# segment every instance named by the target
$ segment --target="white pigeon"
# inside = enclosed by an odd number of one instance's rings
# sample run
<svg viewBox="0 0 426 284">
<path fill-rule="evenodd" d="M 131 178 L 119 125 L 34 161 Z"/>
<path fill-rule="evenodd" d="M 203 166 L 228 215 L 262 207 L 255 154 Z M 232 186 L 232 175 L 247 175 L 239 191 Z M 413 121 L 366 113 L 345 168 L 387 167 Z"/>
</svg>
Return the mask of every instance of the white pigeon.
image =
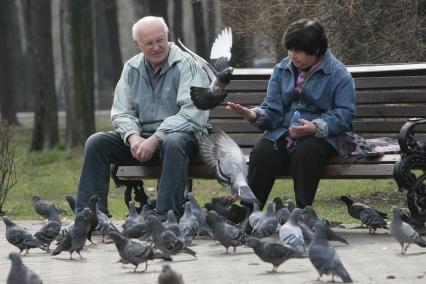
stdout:
<svg viewBox="0 0 426 284">
<path fill-rule="evenodd" d="M 280 228 L 279 234 L 279 238 L 282 243 L 291 247 L 295 249 L 301 257 L 306 257 L 305 244 L 301 228 L 297 224 L 297 222 L 302 211 L 300 208 L 296 208 L 292 211 L 290 219 Z"/>
<path fill-rule="evenodd" d="M 221 103 L 225 98 L 227 96 L 226 89 L 231 79 L 233 68 L 228 66 L 231 57 L 232 39 L 232 29 L 229 27 L 221 31 L 212 46 L 210 57 L 210 64 L 204 59 L 190 50 L 178 39 L 178 42 L 182 49 L 190 54 L 202 67 L 207 73 L 211 83 L 208 88 L 205 88 L 192 86 L 190 94 L 195 106 L 200 109 L 205 110 L 212 109 Z"/>
<path fill-rule="evenodd" d="M 401 245 L 401 254 L 405 254 L 410 244 L 414 243 L 422 247 L 426 247 L 426 241 L 407 223 L 401 220 L 401 212 L 397 206 L 392 206 L 393 218 L 389 227 L 390 233 Z"/>
</svg>

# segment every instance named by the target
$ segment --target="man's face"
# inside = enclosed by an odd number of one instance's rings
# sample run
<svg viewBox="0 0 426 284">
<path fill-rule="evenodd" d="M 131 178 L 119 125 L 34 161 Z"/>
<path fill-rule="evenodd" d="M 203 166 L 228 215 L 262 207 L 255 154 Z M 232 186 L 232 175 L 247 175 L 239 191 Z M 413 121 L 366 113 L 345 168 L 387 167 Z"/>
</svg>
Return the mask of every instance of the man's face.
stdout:
<svg viewBox="0 0 426 284">
<path fill-rule="evenodd" d="M 162 25 L 157 23 L 153 23 L 146 27 L 143 31 L 139 32 L 139 39 L 137 43 L 139 49 L 143 52 L 145 57 L 154 69 L 156 69 L 161 66 L 161 65 L 168 56 L 169 49 L 168 40 L 168 36 L 164 29 Z"/>
</svg>

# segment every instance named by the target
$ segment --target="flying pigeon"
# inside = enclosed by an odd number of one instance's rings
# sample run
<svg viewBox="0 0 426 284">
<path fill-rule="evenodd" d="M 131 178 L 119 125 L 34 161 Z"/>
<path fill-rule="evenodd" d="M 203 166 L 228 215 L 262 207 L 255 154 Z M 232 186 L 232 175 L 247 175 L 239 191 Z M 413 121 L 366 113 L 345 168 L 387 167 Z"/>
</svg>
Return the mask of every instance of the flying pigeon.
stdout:
<svg viewBox="0 0 426 284">
<path fill-rule="evenodd" d="M 56 211 L 56 209 L 54 205 L 53 204 L 49 204 L 48 209 L 48 222 L 39 229 L 39 231 L 34 234 L 35 238 L 42 243 L 46 244 L 47 248 L 47 252 L 51 253 L 50 252 L 50 245 L 53 240 L 57 237 L 61 230 L 61 222 Z"/>
<path fill-rule="evenodd" d="M 39 248 L 46 251 L 46 246 L 41 242 L 36 239 L 33 235 L 29 233 L 23 228 L 17 225 L 7 217 L 3 215 L 3 220 L 6 226 L 6 240 L 11 244 L 15 246 L 20 249 L 20 254 L 24 250 L 26 250 L 25 256 L 29 253 L 29 249 L 35 248 Z"/>
<path fill-rule="evenodd" d="M 11 268 L 7 278 L 7 284 L 42 284 L 42 281 L 38 275 L 23 263 L 20 255 L 13 252 L 9 254 L 9 258 L 11 261 Z"/>
<path fill-rule="evenodd" d="M 271 263 L 273 266 L 272 272 L 277 272 L 277 268 L 283 263 L 289 259 L 294 258 L 298 256 L 297 252 L 291 247 L 283 244 L 278 241 L 278 240 L 270 238 L 264 238 L 260 239 L 255 237 L 248 237 L 246 244 L 247 246 L 253 248 L 254 252 L 259 258 L 265 262 Z"/>
<path fill-rule="evenodd" d="M 426 241 L 407 223 L 401 220 L 401 214 L 399 208 L 396 206 L 392 206 L 393 218 L 389 227 L 391 235 L 400 243 L 401 247 L 401 254 L 405 254 L 410 244 L 414 243 L 422 247 L 426 247 Z"/>
<path fill-rule="evenodd" d="M 199 136 L 199 147 L 201 156 L 203 160 L 215 173 L 217 181 L 223 186 L 230 187 L 233 194 L 237 195 L 242 201 L 249 203 L 260 203 L 248 185 L 246 180 L 248 169 L 245 156 L 240 148 L 231 137 L 230 137 L 223 131 L 218 129 L 216 132 L 216 141 L 212 142 L 207 136 Z"/>
<path fill-rule="evenodd" d="M 55 249 L 51 255 L 57 255 L 64 251 L 70 251 L 70 259 L 74 259 L 72 257 L 73 252 L 77 252 L 82 260 L 83 258 L 80 252 L 83 248 L 89 231 L 91 227 L 90 220 L 90 214 L 92 213 L 90 209 L 86 207 L 82 210 L 81 214 L 76 216 L 74 223 L 74 225 L 70 231 L 68 231 L 65 237 Z"/>
<path fill-rule="evenodd" d="M 184 282 L 181 274 L 176 272 L 167 264 L 163 264 L 161 273 L 159 275 L 158 280 L 158 284 L 184 284 Z"/>
<path fill-rule="evenodd" d="M 116 246 L 118 252 L 120 256 L 120 263 L 125 264 L 131 263 L 135 266 L 134 271 L 135 273 L 140 263 L 145 263 L 145 267 L 144 272 L 147 268 L 148 260 L 158 259 L 162 259 L 170 261 L 173 260 L 167 255 L 161 254 L 154 249 L 153 246 L 146 242 L 134 239 L 129 239 L 117 232 L 113 231 L 107 233 L 114 242 Z"/>
<path fill-rule="evenodd" d="M 191 55 L 202 67 L 206 71 L 211 82 L 209 87 L 205 88 L 192 86 L 190 95 L 196 107 L 202 110 L 212 109 L 221 103 L 225 98 L 227 96 L 226 89 L 231 79 L 233 68 L 228 66 L 231 57 L 232 39 L 232 29 L 229 27 L 221 31 L 212 46 L 210 58 L 211 60 L 211 64 L 184 46 L 178 38 L 178 42 L 182 49 Z"/>
<path fill-rule="evenodd" d="M 51 203 L 45 200 L 42 200 L 39 196 L 35 195 L 34 195 L 32 199 L 34 208 L 37 214 L 41 216 L 43 219 L 47 219 L 48 217 L 48 205 L 51 204 Z M 66 211 L 59 208 L 55 206 L 56 210 L 58 214 L 65 214 L 66 216 L 67 212 Z"/>
<path fill-rule="evenodd" d="M 219 241 L 220 244 L 226 248 L 226 253 L 228 253 L 229 247 L 233 247 L 236 252 L 236 247 L 245 244 L 247 236 L 242 232 L 239 228 L 225 222 L 225 219 L 214 211 L 209 211 L 206 220 L 211 227 L 215 238 Z"/>
<path fill-rule="evenodd" d="M 315 267 L 319 274 L 318 282 L 322 275 L 327 274 L 325 275 L 332 274 L 332 282 L 334 282 L 334 277 L 335 275 L 341 278 L 344 283 L 351 283 L 353 282 L 350 276 L 344 267 L 334 248 L 330 245 L 327 239 L 325 229 L 325 224 L 321 221 L 317 221 L 314 227 L 315 235 L 313 240 L 309 248 L 308 252 L 309 258 L 314 267 Z"/>
</svg>

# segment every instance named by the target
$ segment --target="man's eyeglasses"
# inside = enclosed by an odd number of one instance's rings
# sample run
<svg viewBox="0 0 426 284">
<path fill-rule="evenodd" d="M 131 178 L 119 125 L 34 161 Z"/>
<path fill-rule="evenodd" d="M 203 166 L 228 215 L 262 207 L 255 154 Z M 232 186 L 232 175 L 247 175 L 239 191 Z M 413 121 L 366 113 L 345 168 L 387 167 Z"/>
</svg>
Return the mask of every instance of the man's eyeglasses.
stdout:
<svg viewBox="0 0 426 284">
<path fill-rule="evenodd" d="M 146 48 L 151 48 L 155 46 L 156 45 L 160 45 L 164 43 L 165 39 L 165 36 L 164 38 L 163 36 L 156 40 L 150 41 L 148 41 L 141 44 Z"/>
</svg>

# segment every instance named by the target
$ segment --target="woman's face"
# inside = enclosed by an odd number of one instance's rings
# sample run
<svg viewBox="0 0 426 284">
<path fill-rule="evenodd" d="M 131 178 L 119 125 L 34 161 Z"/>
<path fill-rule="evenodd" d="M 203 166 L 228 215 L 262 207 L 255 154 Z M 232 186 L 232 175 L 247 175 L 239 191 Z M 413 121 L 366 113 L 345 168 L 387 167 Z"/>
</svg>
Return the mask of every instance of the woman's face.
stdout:
<svg viewBox="0 0 426 284">
<path fill-rule="evenodd" d="M 296 67 L 303 70 L 307 69 L 312 66 L 312 65 L 318 61 L 318 57 L 315 55 L 310 55 L 306 53 L 303 51 L 293 49 L 289 49 L 291 50 L 288 50 L 288 55 Z"/>
</svg>

